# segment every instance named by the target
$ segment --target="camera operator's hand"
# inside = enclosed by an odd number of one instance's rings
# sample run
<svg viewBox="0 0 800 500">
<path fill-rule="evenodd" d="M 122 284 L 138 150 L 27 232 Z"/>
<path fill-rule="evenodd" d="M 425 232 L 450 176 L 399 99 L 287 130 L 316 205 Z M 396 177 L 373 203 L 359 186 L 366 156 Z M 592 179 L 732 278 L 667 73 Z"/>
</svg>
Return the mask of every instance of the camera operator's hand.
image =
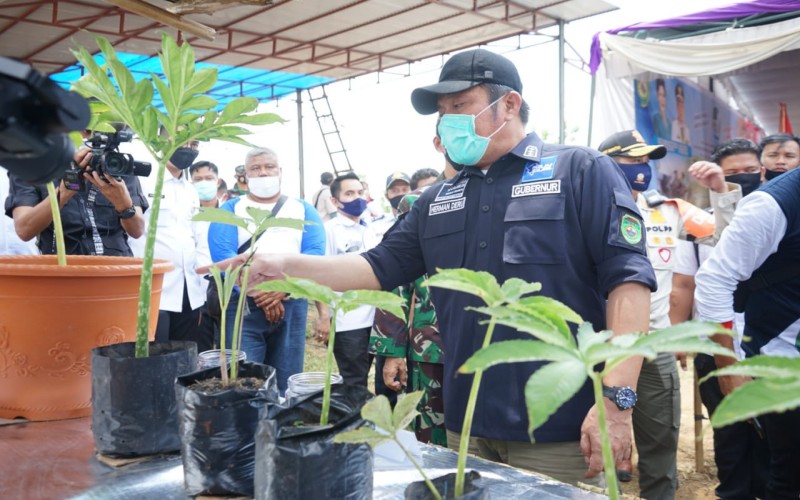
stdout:
<svg viewBox="0 0 800 500">
<path fill-rule="evenodd" d="M 118 214 L 122 213 L 131 207 L 134 207 L 136 213 L 133 217 L 127 218 L 121 218 L 120 222 L 127 234 L 134 238 L 137 238 L 144 234 L 145 226 L 143 215 L 140 207 L 134 206 L 131 196 L 124 181 L 119 180 L 112 176 L 108 176 L 100 175 L 96 170 L 90 173 L 84 172 L 83 176 L 85 180 L 95 186 L 100 193 L 112 204 Z"/>
</svg>

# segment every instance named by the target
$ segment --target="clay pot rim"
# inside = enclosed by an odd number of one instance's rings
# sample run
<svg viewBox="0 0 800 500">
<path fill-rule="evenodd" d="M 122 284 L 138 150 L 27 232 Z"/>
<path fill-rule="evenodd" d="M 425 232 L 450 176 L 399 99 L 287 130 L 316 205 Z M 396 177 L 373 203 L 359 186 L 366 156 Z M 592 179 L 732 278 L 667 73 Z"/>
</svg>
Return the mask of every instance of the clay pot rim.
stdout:
<svg viewBox="0 0 800 500">
<path fill-rule="evenodd" d="M 0 260 L 0 275 L 11 276 L 59 276 L 82 277 L 89 275 L 123 276 L 140 275 L 142 271 L 143 259 L 135 257 L 67 255 L 67 266 L 63 267 L 57 265 L 57 255 L 1 255 Z M 166 273 L 174 268 L 170 261 L 162 259 L 154 259 L 153 274 Z"/>
</svg>

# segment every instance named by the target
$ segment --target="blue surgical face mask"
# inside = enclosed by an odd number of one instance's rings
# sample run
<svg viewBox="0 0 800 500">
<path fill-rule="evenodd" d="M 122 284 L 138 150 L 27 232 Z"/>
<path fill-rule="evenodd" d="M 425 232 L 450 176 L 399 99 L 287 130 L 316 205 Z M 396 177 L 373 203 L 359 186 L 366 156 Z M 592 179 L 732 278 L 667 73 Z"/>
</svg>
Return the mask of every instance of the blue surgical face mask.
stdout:
<svg viewBox="0 0 800 500">
<path fill-rule="evenodd" d="M 481 160 L 490 142 L 491 138 L 505 126 L 506 121 L 491 134 L 487 137 L 478 136 L 475 130 L 475 119 L 499 101 L 506 96 L 502 96 L 474 115 L 456 114 L 446 114 L 441 116 L 437 129 L 442 143 L 451 162 L 462 165 L 475 165 Z"/>
<path fill-rule="evenodd" d="M 351 215 L 355 217 L 359 217 L 363 214 L 367 207 L 367 202 L 364 198 L 360 198 L 360 197 L 355 199 L 348 202 L 343 202 L 340 200 L 338 200 L 342 207 L 341 209 L 347 214 Z"/>
<path fill-rule="evenodd" d="M 632 164 L 618 164 L 633 190 L 641 192 L 647 190 L 652 178 L 652 169 L 650 163 Z"/>
<path fill-rule="evenodd" d="M 212 200 L 216 197 L 218 188 L 217 181 L 211 180 L 201 180 L 203 181 L 194 182 L 193 185 L 197 192 L 201 201 L 208 201 Z"/>
</svg>

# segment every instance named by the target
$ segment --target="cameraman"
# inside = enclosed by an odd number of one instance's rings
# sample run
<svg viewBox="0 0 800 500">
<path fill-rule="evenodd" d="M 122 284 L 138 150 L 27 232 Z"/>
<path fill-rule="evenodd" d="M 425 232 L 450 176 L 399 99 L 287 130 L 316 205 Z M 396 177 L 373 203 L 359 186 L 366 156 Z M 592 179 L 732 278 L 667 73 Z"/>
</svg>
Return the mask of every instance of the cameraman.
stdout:
<svg viewBox="0 0 800 500">
<path fill-rule="evenodd" d="M 128 236 L 139 237 L 144 233 L 145 222 L 142 214 L 149 206 L 142 192 L 138 177 L 128 176 L 118 180 L 111 176 L 102 176 L 95 171 L 85 172 L 92 156 L 88 147 L 82 147 L 74 154 L 73 161 L 80 170 L 86 188 L 79 191 L 67 189 L 63 180 L 58 183 L 57 191 L 67 254 L 86 255 L 134 256 L 127 242 Z M 11 174 L 9 194 L 5 204 L 6 214 L 14 219 L 16 233 L 24 242 L 38 236 L 37 245 L 42 254 L 56 254 L 56 247 L 52 216 L 46 187 L 30 184 Z"/>
</svg>

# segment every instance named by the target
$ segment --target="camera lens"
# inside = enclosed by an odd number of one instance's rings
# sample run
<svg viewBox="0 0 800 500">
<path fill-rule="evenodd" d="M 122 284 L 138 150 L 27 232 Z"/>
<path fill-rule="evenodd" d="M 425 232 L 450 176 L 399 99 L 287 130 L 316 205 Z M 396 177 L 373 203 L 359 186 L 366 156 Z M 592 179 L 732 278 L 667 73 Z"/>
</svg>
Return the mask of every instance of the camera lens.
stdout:
<svg viewBox="0 0 800 500">
<path fill-rule="evenodd" d="M 105 172 L 112 176 L 120 176 L 129 174 L 128 163 L 127 159 L 123 154 L 114 152 L 108 152 L 105 156 Z"/>
</svg>

